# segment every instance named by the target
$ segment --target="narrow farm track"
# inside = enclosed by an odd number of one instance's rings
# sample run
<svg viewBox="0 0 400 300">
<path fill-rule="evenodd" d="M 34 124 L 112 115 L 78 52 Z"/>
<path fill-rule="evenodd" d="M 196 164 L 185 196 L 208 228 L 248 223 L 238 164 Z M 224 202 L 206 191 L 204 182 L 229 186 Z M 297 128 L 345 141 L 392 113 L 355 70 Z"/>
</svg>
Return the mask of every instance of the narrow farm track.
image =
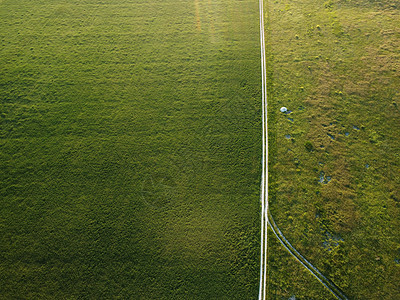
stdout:
<svg viewBox="0 0 400 300">
<path fill-rule="evenodd" d="M 268 218 L 267 214 L 268 210 L 268 138 L 267 115 L 267 92 L 266 69 L 264 25 L 263 0 L 259 0 L 260 20 L 260 41 L 261 57 L 262 91 L 262 166 L 261 189 L 261 244 L 260 267 L 259 300 L 263 300 L 266 299 L 266 285 L 267 255 L 267 232 Z"/>
<path fill-rule="evenodd" d="M 322 285 L 326 288 L 339 300 L 346 300 L 348 299 L 341 289 L 326 277 L 314 266 L 297 251 L 285 237 L 275 222 L 269 210 L 268 203 L 268 135 L 267 102 L 267 90 L 266 67 L 265 41 L 263 0 L 259 0 L 260 20 L 260 38 L 261 60 L 262 94 L 262 164 L 261 187 L 261 194 L 260 198 L 261 204 L 261 242 L 260 265 L 259 300 L 267 300 L 267 254 L 268 250 L 267 245 L 267 227 L 269 226 L 276 237 L 288 252 L 297 260 L 314 276 L 319 280 Z"/>
</svg>

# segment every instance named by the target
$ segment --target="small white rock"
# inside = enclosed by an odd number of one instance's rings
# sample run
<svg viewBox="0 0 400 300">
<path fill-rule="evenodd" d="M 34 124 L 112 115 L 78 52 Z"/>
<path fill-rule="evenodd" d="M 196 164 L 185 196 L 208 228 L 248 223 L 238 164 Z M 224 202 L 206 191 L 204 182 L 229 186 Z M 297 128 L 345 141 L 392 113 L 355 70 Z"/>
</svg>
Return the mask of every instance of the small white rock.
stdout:
<svg viewBox="0 0 400 300">
<path fill-rule="evenodd" d="M 287 110 L 287 108 L 285 107 L 281 107 L 280 110 L 282 113 L 286 112 Z"/>
</svg>

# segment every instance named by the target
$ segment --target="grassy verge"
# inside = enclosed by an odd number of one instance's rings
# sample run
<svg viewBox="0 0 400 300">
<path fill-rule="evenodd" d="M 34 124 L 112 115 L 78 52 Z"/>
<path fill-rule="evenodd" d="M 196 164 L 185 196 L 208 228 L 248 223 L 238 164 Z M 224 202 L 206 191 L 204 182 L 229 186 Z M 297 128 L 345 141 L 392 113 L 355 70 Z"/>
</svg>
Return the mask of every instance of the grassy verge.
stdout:
<svg viewBox="0 0 400 300">
<path fill-rule="evenodd" d="M 271 137 L 271 210 L 283 232 L 298 250 L 326 275 L 345 291 L 351 299 L 395 299 L 400 297 L 400 292 L 397 282 L 400 275 L 399 213 L 400 205 L 398 192 L 400 159 L 398 154 L 400 149 L 399 104 L 399 29 L 400 13 L 396 1 L 303 1 L 268 1 L 269 35 L 270 127 L 275 129 Z M 301 287 L 301 278 L 294 269 L 287 268 L 292 275 L 282 279 L 275 277 L 269 278 L 275 286 L 286 285 L 291 279 L 302 297 L 307 298 L 307 294 Z M 271 261 L 277 260 L 281 253 L 271 250 Z M 280 106 L 287 106 L 291 114 L 279 113 Z M 289 298 L 288 292 L 280 289 L 275 294 Z M 316 295 L 312 299 L 326 299 Z"/>
</svg>

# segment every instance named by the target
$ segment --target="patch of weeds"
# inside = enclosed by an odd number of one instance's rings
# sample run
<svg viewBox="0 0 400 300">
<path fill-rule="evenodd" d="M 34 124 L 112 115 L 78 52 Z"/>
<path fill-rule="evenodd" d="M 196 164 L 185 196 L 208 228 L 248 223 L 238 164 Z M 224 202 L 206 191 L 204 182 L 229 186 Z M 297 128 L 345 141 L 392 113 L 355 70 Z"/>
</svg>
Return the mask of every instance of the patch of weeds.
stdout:
<svg viewBox="0 0 400 300">
<path fill-rule="evenodd" d="M 307 151 L 310 152 L 314 151 L 315 149 L 313 145 L 310 141 L 306 141 L 304 145 Z"/>
</svg>

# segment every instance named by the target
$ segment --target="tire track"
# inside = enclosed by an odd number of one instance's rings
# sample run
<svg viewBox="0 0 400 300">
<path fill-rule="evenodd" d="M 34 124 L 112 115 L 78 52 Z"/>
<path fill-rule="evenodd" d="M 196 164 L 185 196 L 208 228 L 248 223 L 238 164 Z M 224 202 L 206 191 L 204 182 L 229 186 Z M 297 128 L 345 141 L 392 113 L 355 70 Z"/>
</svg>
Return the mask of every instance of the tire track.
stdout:
<svg viewBox="0 0 400 300">
<path fill-rule="evenodd" d="M 260 199 L 261 203 L 261 237 L 260 270 L 259 297 L 258 295 L 258 300 L 265 300 L 267 295 L 266 290 L 266 283 L 267 249 L 267 234 L 268 218 L 267 214 L 268 208 L 268 139 L 267 116 L 267 105 L 266 72 L 265 45 L 264 27 L 263 0 L 259 0 L 260 22 L 260 39 L 261 61 L 262 92 L 262 164 L 261 187 Z"/>
<path fill-rule="evenodd" d="M 270 212 L 268 210 L 268 223 L 274 234 L 287 251 L 297 260 L 323 285 L 338 299 L 343 300 L 348 300 L 348 299 L 341 289 L 337 286 L 331 281 L 327 278 L 314 266 L 295 249 L 282 233 L 279 228 L 276 224 Z"/>
</svg>

